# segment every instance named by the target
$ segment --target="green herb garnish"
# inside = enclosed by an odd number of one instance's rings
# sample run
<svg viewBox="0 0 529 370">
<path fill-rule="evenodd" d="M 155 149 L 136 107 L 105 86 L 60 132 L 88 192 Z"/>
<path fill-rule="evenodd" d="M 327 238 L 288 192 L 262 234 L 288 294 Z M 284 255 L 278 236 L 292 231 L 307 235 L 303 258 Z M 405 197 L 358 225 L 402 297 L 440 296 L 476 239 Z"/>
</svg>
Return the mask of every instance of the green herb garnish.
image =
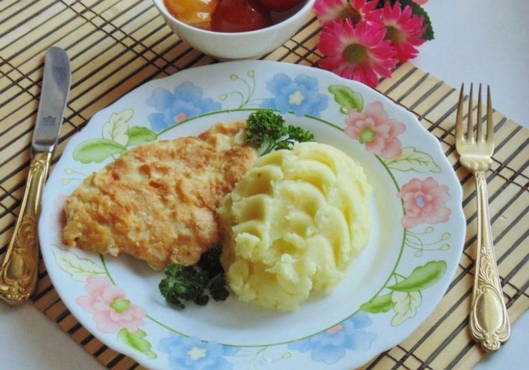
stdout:
<svg viewBox="0 0 529 370">
<path fill-rule="evenodd" d="M 173 305 L 180 310 L 185 309 L 187 302 L 193 302 L 198 305 L 206 305 L 209 301 L 210 296 L 217 301 L 225 300 L 229 295 L 224 276 L 224 272 L 220 261 L 221 247 L 217 245 L 211 248 L 201 256 L 201 258 L 197 264 L 192 266 L 184 266 L 174 263 L 167 266 L 164 277 L 159 284 L 160 293 L 164 296 L 167 302 Z"/>
<path fill-rule="evenodd" d="M 280 115 L 270 110 L 259 110 L 249 115 L 247 122 L 247 130 L 246 141 L 251 144 L 257 147 L 260 155 L 264 155 L 274 150 L 283 149 L 291 149 L 296 142 L 314 141 L 314 137 L 313 133 L 303 128 L 286 124 L 284 118 Z"/>
</svg>

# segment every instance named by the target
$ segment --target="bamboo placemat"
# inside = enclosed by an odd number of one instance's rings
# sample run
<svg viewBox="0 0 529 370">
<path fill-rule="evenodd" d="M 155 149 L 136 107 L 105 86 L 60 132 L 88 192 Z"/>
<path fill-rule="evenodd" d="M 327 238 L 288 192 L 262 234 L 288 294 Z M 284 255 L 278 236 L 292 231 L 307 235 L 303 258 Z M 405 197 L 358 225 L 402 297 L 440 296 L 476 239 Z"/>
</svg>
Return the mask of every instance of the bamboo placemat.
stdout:
<svg viewBox="0 0 529 370">
<path fill-rule="evenodd" d="M 217 61 L 192 49 L 170 31 L 150 0 L 123 1 L 113 0 L 3 0 L 0 4 L 0 253 L 4 254 L 13 230 L 23 191 L 29 162 L 31 137 L 35 118 L 42 75 L 42 55 L 49 46 L 56 45 L 66 49 L 71 59 L 73 74 L 73 83 L 59 145 L 54 158 L 58 159 L 68 138 L 80 129 L 93 114 L 144 82 L 171 74 L 183 69 Z M 468 227 L 465 249 L 456 274 L 444 299 L 428 320 L 400 345 L 380 355 L 367 365 L 367 369 L 421 369 L 470 368 L 485 356 L 469 337 L 468 316 L 475 260 L 476 223 L 475 190 L 472 176 L 457 163 L 453 133 L 457 93 L 452 87 L 410 64 L 404 64 L 388 79 L 379 84 L 378 90 L 417 115 L 421 123 L 439 139 L 462 184 L 464 192 L 463 204 Z M 529 308 L 529 177 L 528 132 L 496 111 L 494 116 L 497 133 L 497 146 L 492 170 L 488 176 L 492 221 L 500 270 L 510 316 L 514 320 Z M 139 368 L 134 361 L 106 347 L 78 323 L 59 298 L 41 261 L 38 288 L 32 303 L 105 366 L 116 370 Z M 315 65 L 320 56 L 315 48 L 319 26 L 312 18 L 292 39 L 263 59 L 310 65 Z"/>
</svg>

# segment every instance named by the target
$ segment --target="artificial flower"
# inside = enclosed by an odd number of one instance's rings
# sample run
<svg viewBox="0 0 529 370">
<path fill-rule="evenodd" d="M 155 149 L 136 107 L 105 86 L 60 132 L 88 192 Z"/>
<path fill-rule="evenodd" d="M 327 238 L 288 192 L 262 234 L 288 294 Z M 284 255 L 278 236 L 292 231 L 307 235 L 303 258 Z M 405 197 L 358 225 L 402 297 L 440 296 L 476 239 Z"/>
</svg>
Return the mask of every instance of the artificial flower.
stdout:
<svg viewBox="0 0 529 370">
<path fill-rule="evenodd" d="M 404 62 L 415 57 L 418 53 L 417 47 L 424 43 L 425 40 L 421 37 L 424 31 L 424 24 L 422 16 L 413 15 L 411 6 L 402 7 L 397 0 L 393 6 L 389 3 L 384 4 L 382 21 L 386 29 L 385 39 L 390 41 L 396 52 L 396 57 L 399 62 Z"/>
<path fill-rule="evenodd" d="M 389 41 L 384 39 L 386 32 L 384 28 L 361 21 L 355 26 L 350 19 L 330 21 L 322 30 L 318 47 L 324 57 L 320 62 L 320 66 L 325 69 L 330 70 L 343 77 L 359 81 L 373 87 L 377 85 L 380 77 L 390 77 L 392 68 L 396 66 L 395 52 Z"/>
<path fill-rule="evenodd" d="M 354 25 L 358 24 L 361 21 L 365 21 L 369 23 L 376 23 L 380 24 L 382 11 L 375 9 L 377 2 L 374 0 L 369 1 L 367 0 L 317 0 L 314 6 L 315 11 L 321 24 L 324 25 L 329 22 L 338 19 L 350 19 Z"/>
</svg>

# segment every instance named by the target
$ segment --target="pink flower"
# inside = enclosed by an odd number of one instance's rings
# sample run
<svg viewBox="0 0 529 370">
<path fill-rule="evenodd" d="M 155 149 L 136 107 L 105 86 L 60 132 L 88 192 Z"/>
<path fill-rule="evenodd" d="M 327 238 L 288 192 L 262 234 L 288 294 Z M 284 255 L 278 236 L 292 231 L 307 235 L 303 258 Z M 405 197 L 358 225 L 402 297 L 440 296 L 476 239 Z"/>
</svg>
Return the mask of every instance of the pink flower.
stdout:
<svg viewBox="0 0 529 370">
<path fill-rule="evenodd" d="M 355 25 L 363 20 L 369 23 L 381 23 L 382 10 L 375 9 L 377 2 L 374 0 L 370 1 L 362 0 L 316 0 L 314 7 L 315 12 L 321 24 L 324 25 L 333 20 L 349 18 L 352 22 Z"/>
<path fill-rule="evenodd" d="M 330 70 L 343 77 L 359 81 L 371 86 L 376 86 L 381 76 L 389 77 L 392 69 L 396 64 L 395 52 L 390 43 L 384 39 L 386 31 L 377 25 L 371 25 L 363 21 L 354 26 L 350 19 L 345 19 L 344 21 L 338 20 L 330 22 L 323 27 L 318 45 L 319 49 L 325 57 L 319 63 L 322 68 Z"/>
<path fill-rule="evenodd" d="M 401 143 L 397 136 L 405 131 L 405 125 L 399 121 L 389 118 L 381 103 L 379 101 L 368 104 L 362 112 L 351 111 L 346 118 L 346 125 L 345 132 L 351 137 L 360 141 L 360 143 L 365 144 L 367 150 L 386 158 L 393 158 L 401 153 Z"/>
<path fill-rule="evenodd" d="M 425 3 L 429 0 L 413 0 L 414 2 L 420 5 L 426 4 Z"/>
<path fill-rule="evenodd" d="M 143 325 L 145 313 L 139 306 L 131 303 L 120 289 L 110 283 L 106 278 L 100 277 L 89 277 L 86 281 L 86 289 L 87 295 L 78 297 L 76 301 L 79 305 L 91 313 L 96 325 L 97 329 L 102 332 L 109 333 L 114 332 L 124 327 L 131 332 L 137 331 L 139 327 Z"/>
<path fill-rule="evenodd" d="M 423 180 L 414 178 L 402 187 L 399 194 L 403 201 L 406 215 L 402 218 L 402 225 L 406 228 L 412 228 L 422 223 L 431 224 L 445 222 L 449 219 L 451 212 L 445 205 L 446 201 L 449 199 L 448 188 L 446 185 L 440 185 L 431 176 Z"/>
<path fill-rule="evenodd" d="M 418 53 L 417 47 L 424 43 L 425 40 L 421 38 L 424 31 L 423 17 L 412 15 L 412 10 L 410 6 L 405 6 L 402 10 L 398 0 L 392 7 L 389 2 L 384 5 L 382 19 L 387 32 L 386 33 L 385 39 L 390 41 L 396 52 L 396 57 L 399 62 L 404 62 L 415 57 Z"/>
</svg>

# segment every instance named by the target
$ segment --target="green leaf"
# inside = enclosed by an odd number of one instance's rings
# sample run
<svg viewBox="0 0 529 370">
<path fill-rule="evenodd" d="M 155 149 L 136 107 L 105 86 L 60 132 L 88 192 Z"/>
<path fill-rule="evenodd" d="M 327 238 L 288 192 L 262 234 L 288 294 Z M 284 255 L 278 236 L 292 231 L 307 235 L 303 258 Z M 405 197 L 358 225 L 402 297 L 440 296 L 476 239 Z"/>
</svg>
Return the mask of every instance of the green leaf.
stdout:
<svg viewBox="0 0 529 370">
<path fill-rule="evenodd" d="M 117 113 L 113 113 L 111 116 L 111 122 L 114 123 L 128 123 L 133 116 L 134 114 L 134 110 L 129 108 Z"/>
<path fill-rule="evenodd" d="M 115 154 L 118 154 L 126 150 L 126 147 L 112 140 L 106 139 L 91 139 L 78 144 L 74 151 L 73 156 L 74 159 L 82 163 L 89 163 L 93 162 L 98 163 Z"/>
<path fill-rule="evenodd" d="M 389 294 L 378 296 L 365 303 L 360 306 L 360 310 L 366 312 L 373 313 L 377 313 L 386 312 L 392 309 L 393 305 L 392 299 L 392 295 L 390 292 Z"/>
<path fill-rule="evenodd" d="M 445 261 L 439 260 L 441 261 L 431 261 L 422 266 L 416 267 L 408 277 L 394 285 L 387 287 L 392 290 L 402 292 L 413 292 L 428 288 L 434 284 L 443 276 L 446 271 L 447 266 Z"/>
<path fill-rule="evenodd" d="M 64 252 L 54 251 L 54 256 L 57 264 L 60 268 L 71 276 L 74 280 L 83 281 L 90 276 L 106 276 L 105 272 L 103 268 L 95 263 L 89 258 L 83 258 L 78 256 L 72 252 Z"/>
<path fill-rule="evenodd" d="M 153 131 L 147 127 L 139 126 L 135 126 L 130 128 L 125 132 L 128 137 L 128 141 L 126 143 L 127 146 L 136 145 L 141 143 L 153 141 L 157 139 L 157 134 Z"/>
<path fill-rule="evenodd" d="M 352 90 L 348 87 L 343 85 L 332 85 L 327 88 L 331 94 L 333 94 L 335 102 L 339 104 L 341 107 L 340 109 L 341 113 L 346 114 L 353 109 L 360 112 L 363 108 L 364 104 L 363 98 L 361 94 Z"/>
<path fill-rule="evenodd" d="M 395 314 L 391 321 L 391 326 L 397 326 L 401 324 L 405 321 L 415 316 L 418 308 L 422 302 L 422 296 L 420 292 L 392 292 L 392 299 L 393 307 Z"/>
<path fill-rule="evenodd" d="M 404 172 L 409 171 L 416 171 L 421 173 L 430 172 L 434 172 L 436 173 L 441 172 L 441 168 L 434 162 L 431 156 L 427 153 L 417 150 L 413 147 L 404 147 L 401 154 L 396 157 L 390 159 L 384 162 L 389 168 Z"/>
<path fill-rule="evenodd" d="M 127 109 L 121 112 L 112 114 L 110 120 L 104 124 L 102 132 L 102 137 L 105 139 L 112 140 L 122 145 L 126 145 L 128 138 L 126 132 L 128 128 L 128 122 L 132 117 L 135 112 L 131 109 Z"/>
<path fill-rule="evenodd" d="M 126 344 L 132 348 L 142 353 L 147 357 L 151 359 L 157 358 L 157 354 L 152 351 L 152 344 L 144 338 L 147 336 L 146 332 L 140 329 L 137 330 L 133 333 L 126 328 L 122 328 L 118 334 L 118 338 Z"/>
</svg>

